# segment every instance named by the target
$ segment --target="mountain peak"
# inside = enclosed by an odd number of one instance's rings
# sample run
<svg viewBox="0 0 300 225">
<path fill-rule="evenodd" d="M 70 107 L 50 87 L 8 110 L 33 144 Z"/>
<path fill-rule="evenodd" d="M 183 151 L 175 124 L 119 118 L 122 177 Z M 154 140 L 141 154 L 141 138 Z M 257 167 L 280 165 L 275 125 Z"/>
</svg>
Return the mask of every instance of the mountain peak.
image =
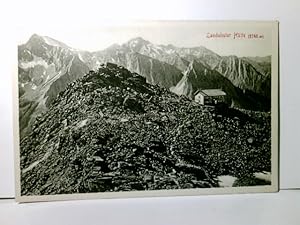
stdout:
<svg viewBox="0 0 300 225">
<path fill-rule="evenodd" d="M 141 42 L 148 43 L 150 42 L 141 37 L 136 37 L 131 39 L 127 42 Z"/>
<path fill-rule="evenodd" d="M 72 49 L 70 47 L 63 43 L 47 36 L 42 36 L 37 34 L 33 34 L 29 39 L 26 44 L 27 45 L 39 45 L 46 44 L 50 46 L 56 46 L 64 48 L 68 48 Z"/>
<path fill-rule="evenodd" d="M 52 46 L 56 46 L 66 48 L 70 48 L 70 47 L 63 43 L 47 36 L 44 36 L 42 37 L 47 44 Z"/>
<path fill-rule="evenodd" d="M 146 40 L 141 37 L 138 37 L 131 39 L 126 43 L 124 45 L 134 50 L 138 50 L 144 46 L 152 43 L 150 43 L 150 42 Z"/>
<path fill-rule="evenodd" d="M 32 43 L 36 43 L 43 42 L 43 40 L 42 36 L 41 36 L 37 34 L 35 34 L 31 35 L 31 36 L 27 42 L 27 44 Z"/>
<path fill-rule="evenodd" d="M 175 49 L 177 47 L 172 44 L 168 44 L 164 46 L 170 49 Z"/>
<path fill-rule="evenodd" d="M 42 38 L 42 36 L 35 33 L 31 35 L 30 39 L 33 39 Z"/>
<path fill-rule="evenodd" d="M 120 48 L 121 46 L 119 44 L 115 43 L 111 45 L 104 50 L 115 50 Z"/>
</svg>

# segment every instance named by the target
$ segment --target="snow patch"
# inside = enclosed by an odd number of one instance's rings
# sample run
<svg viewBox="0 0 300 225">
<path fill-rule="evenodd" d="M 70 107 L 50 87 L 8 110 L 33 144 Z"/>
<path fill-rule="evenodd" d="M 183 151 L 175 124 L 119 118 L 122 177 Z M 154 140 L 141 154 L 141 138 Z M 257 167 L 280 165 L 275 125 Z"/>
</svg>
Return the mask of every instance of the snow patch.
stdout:
<svg viewBox="0 0 300 225">
<path fill-rule="evenodd" d="M 80 52 L 78 54 L 79 59 L 83 62 L 84 62 L 84 60 Z"/>
<path fill-rule="evenodd" d="M 19 65 L 22 69 L 26 69 L 36 67 L 34 66 L 40 65 L 46 68 L 48 68 L 48 66 L 49 66 L 45 60 L 39 57 L 35 56 L 34 55 L 34 59 L 32 61 L 26 62 L 20 62 Z"/>
<path fill-rule="evenodd" d="M 152 49 L 156 54 L 160 54 L 159 50 L 155 47 L 152 48 Z"/>
<path fill-rule="evenodd" d="M 24 49 L 24 52 L 26 52 L 31 55 L 31 53 L 28 49 Z"/>
<path fill-rule="evenodd" d="M 51 38 L 44 36 L 43 38 L 46 43 L 47 44 L 53 46 L 60 47 L 64 47 L 61 43 Z"/>
<path fill-rule="evenodd" d="M 134 40 L 130 42 L 130 47 L 132 47 L 132 48 L 136 47 L 137 43 L 138 45 L 138 40 Z"/>
<path fill-rule="evenodd" d="M 23 175 L 25 173 L 26 173 L 31 170 L 35 167 L 40 163 L 48 158 L 51 154 L 53 150 L 53 148 L 51 148 L 47 150 L 44 156 L 40 159 L 36 161 L 31 164 L 26 168 L 22 170 Z"/>
<path fill-rule="evenodd" d="M 166 50 L 167 55 L 168 54 L 172 54 L 175 53 L 175 50 L 171 49 L 170 49 Z"/>
<path fill-rule="evenodd" d="M 232 187 L 233 185 L 233 184 L 237 178 L 229 175 L 225 175 L 223 176 L 219 176 L 218 178 L 219 182 L 219 186 L 224 187 Z"/>
<path fill-rule="evenodd" d="M 84 119 L 86 120 L 83 120 L 77 123 L 76 128 L 80 128 L 86 126 L 88 121 L 88 119 Z"/>
<path fill-rule="evenodd" d="M 269 172 L 257 172 L 253 174 L 255 175 L 254 176 L 259 179 L 271 182 L 271 173 Z"/>
</svg>

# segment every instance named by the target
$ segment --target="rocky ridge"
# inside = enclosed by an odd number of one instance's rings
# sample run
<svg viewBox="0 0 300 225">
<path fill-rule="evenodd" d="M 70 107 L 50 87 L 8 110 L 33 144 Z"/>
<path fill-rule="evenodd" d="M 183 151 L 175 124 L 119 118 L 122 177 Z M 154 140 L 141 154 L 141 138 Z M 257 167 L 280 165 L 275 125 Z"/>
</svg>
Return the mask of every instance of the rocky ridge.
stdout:
<svg viewBox="0 0 300 225">
<path fill-rule="evenodd" d="M 21 179 L 22 195 L 37 195 L 115 191 L 173 189 L 218 187 L 217 175 L 231 175 L 240 179 L 251 178 L 255 172 L 270 171 L 270 136 L 270 114 L 229 108 L 216 108 L 199 105 L 184 96 L 180 97 L 166 89 L 158 86 L 148 84 L 145 78 L 122 67 L 108 63 L 96 71 L 92 71 L 68 85 L 49 106 L 49 110 L 38 116 L 33 126 L 32 132 L 21 139 Z"/>
</svg>

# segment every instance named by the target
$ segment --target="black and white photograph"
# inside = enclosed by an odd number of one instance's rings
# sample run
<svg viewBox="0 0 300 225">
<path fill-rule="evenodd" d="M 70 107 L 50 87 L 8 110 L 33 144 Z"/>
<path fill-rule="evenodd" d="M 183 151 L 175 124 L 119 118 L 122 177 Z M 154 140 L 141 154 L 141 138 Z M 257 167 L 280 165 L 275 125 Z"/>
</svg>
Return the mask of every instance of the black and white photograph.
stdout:
<svg viewBox="0 0 300 225">
<path fill-rule="evenodd" d="M 15 113 L 16 167 L 16 189 L 18 202 L 50 199 L 54 196 L 56 200 L 89 197 L 98 198 L 147 196 L 192 195 L 222 193 L 275 192 L 278 185 L 278 22 L 257 22 L 146 21 L 125 23 L 104 23 L 95 28 L 36 29 L 22 28 L 19 35 L 17 76 L 15 85 L 17 90 Z"/>
</svg>

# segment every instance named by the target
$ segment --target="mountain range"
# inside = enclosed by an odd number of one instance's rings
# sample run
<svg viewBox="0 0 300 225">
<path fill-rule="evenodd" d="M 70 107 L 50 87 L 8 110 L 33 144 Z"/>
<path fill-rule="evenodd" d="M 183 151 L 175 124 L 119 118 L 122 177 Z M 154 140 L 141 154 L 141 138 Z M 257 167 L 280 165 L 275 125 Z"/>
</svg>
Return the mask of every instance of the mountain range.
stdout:
<svg viewBox="0 0 300 225">
<path fill-rule="evenodd" d="M 33 34 L 25 44 L 18 46 L 19 91 L 20 123 L 21 135 L 30 130 L 30 126 L 38 115 L 46 111 L 57 96 L 61 92 L 72 82 L 85 75 L 91 70 L 97 70 L 101 64 L 109 62 L 117 64 L 126 68 L 130 71 L 137 73 L 146 78 L 147 83 L 160 86 L 170 90 L 179 95 L 184 95 L 192 99 L 195 92 L 200 89 L 215 88 L 222 88 L 231 100 L 231 106 L 247 109 L 265 111 L 270 111 L 271 85 L 271 57 L 252 57 L 222 56 L 202 46 L 188 48 L 178 47 L 171 45 L 156 45 L 140 37 L 134 38 L 121 45 L 115 44 L 101 51 L 91 52 L 78 50 L 52 38 Z"/>
</svg>

